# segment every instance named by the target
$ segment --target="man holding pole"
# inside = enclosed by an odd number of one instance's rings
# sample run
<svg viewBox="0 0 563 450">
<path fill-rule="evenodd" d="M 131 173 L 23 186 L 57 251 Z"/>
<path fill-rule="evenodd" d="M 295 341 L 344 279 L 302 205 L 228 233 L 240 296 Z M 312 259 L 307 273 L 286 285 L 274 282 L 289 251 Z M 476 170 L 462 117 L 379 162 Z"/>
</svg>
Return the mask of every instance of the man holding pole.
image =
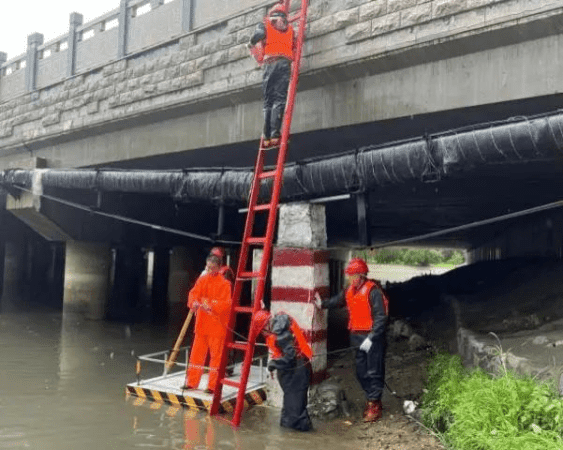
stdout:
<svg viewBox="0 0 563 450">
<path fill-rule="evenodd" d="M 212 393 L 216 387 L 218 374 L 218 369 L 227 331 L 227 326 L 231 304 L 231 284 L 220 274 L 221 262 L 216 255 L 210 255 L 206 261 L 206 273 L 200 276 L 188 295 L 188 307 L 197 313 L 194 338 L 191 350 L 184 389 L 198 389 L 207 355 L 210 354 L 209 373 L 209 379 L 206 393 Z"/>
</svg>

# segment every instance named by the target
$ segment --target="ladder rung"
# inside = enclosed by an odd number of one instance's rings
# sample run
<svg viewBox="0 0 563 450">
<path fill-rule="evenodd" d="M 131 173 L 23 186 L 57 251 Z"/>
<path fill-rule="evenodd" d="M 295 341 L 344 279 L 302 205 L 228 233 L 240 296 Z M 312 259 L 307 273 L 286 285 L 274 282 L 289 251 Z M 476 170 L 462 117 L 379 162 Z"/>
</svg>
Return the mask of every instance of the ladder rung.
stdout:
<svg viewBox="0 0 563 450">
<path fill-rule="evenodd" d="M 230 386 L 235 388 L 239 388 L 241 382 L 228 379 L 222 379 L 221 382 L 222 384 Z"/>
<path fill-rule="evenodd" d="M 292 22 L 301 18 L 301 12 L 296 12 L 298 13 L 291 14 L 288 20 L 290 22 Z"/>
<path fill-rule="evenodd" d="M 247 279 L 258 278 L 261 276 L 260 272 L 241 272 L 238 278 L 241 279 Z"/>
<path fill-rule="evenodd" d="M 262 245 L 266 242 L 266 238 L 264 237 L 250 237 L 246 239 L 246 243 L 253 245 Z"/>
<path fill-rule="evenodd" d="M 276 176 L 277 172 L 278 171 L 274 170 L 272 171 L 266 171 L 259 174 L 258 177 L 260 179 L 272 178 Z"/>
<path fill-rule="evenodd" d="M 237 342 L 232 342 L 227 344 L 228 347 L 233 349 L 245 351 L 248 349 L 248 345 L 247 343 Z"/>
<path fill-rule="evenodd" d="M 267 204 L 263 204 L 254 206 L 253 209 L 255 211 L 261 211 L 270 210 L 271 208 L 271 204 L 269 203 Z"/>
<path fill-rule="evenodd" d="M 241 313 L 247 313 L 252 314 L 254 311 L 255 310 L 251 307 L 240 306 L 236 306 L 234 309 L 236 312 Z"/>
</svg>

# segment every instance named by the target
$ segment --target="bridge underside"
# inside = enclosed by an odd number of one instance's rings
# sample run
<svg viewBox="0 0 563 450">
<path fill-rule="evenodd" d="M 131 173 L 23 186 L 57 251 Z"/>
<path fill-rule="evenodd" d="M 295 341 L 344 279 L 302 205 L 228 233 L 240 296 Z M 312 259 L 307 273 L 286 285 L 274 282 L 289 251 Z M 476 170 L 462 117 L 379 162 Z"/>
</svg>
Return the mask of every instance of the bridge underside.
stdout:
<svg viewBox="0 0 563 450">
<path fill-rule="evenodd" d="M 538 137 L 537 143 L 519 143 L 529 147 L 523 156 L 516 153 L 508 157 L 479 161 L 479 146 L 465 151 L 474 153 L 452 170 L 439 166 L 437 173 L 414 174 L 410 177 L 388 177 L 392 182 L 364 188 L 352 184 L 347 191 L 349 197 L 326 200 L 328 245 L 377 245 L 445 230 L 555 202 L 563 199 L 563 184 L 561 177 L 563 158 L 557 147 L 563 134 L 559 128 L 550 148 L 535 149 L 536 145 L 550 146 L 548 140 Z M 43 198 L 42 213 L 48 216 L 74 239 L 98 241 L 136 241 L 141 244 L 153 243 L 173 245 L 191 238 L 184 233 L 171 233 L 143 225 L 123 222 L 120 216 L 203 236 L 210 242 L 216 239 L 235 241 L 240 239 L 245 216 L 238 211 L 245 206 L 242 195 L 225 203 L 223 211 L 219 212 L 219 199 L 211 193 L 207 199 L 174 198 L 170 195 L 141 192 L 99 192 L 95 189 L 64 189 L 45 186 L 45 192 L 54 198 Z M 482 107 L 437 113 L 388 121 L 293 135 L 289 159 L 300 164 L 345 151 L 362 151 L 367 145 L 382 144 L 381 148 L 391 145 L 386 142 L 440 132 L 442 136 L 447 136 L 447 131 L 463 127 L 492 128 L 499 124 L 482 125 L 487 122 L 537 114 L 552 110 L 561 102 L 561 95 Z M 256 142 L 248 142 L 227 147 L 209 148 L 122 162 L 95 168 L 100 170 L 111 169 L 161 170 L 198 167 L 207 168 L 251 167 L 256 156 Z M 440 245 L 476 248 L 498 239 L 513 227 L 528 223 L 541 228 L 543 240 L 557 240 L 552 230 L 560 228 L 558 207 L 547 210 L 425 238 L 414 242 L 423 245 Z M 91 208 L 95 211 L 82 211 L 59 202 L 55 198 L 61 198 Z M 324 196 L 312 192 L 300 199 L 309 200 Z M 347 170 L 347 166 L 334 163 L 331 170 Z M 398 166 L 384 167 L 383 171 L 407 170 Z M 96 211 L 112 214 L 119 217 L 99 216 Z M 542 246 L 557 244 L 543 241 Z M 507 138 L 510 142 L 514 137 L 509 133 Z M 323 192 L 332 192 L 325 185 Z M 335 196 L 344 193 L 335 189 Z M 300 200 L 295 197 L 284 201 Z M 330 177 L 324 180 L 330 184 Z"/>
</svg>

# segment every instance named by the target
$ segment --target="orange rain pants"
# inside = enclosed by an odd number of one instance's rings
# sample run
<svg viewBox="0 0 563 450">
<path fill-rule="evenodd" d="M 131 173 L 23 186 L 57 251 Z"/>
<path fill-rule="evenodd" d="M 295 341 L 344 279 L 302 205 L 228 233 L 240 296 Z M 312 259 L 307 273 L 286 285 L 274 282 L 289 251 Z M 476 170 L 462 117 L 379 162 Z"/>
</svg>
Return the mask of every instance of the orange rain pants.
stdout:
<svg viewBox="0 0 563 450">
<path fill-rule="evenodd" d="M 217 383 L 218 371 L 225 339 L 224 336 L 215 337 L 217 336 L 196 334 L 192 346 L 190 354 L 187 382 L 188 386 L 196 388 L 199 386 L 205 363 L 206 357 L 209 351 L 210 356 L 208 389 L 214 390 Z"/>
<path fill-rule="evenodd" d="M 197 312 L 194 340 L 191 347 L 186 383 L 189 387 L 197 389 L 201 379 L 207 353 L 210 354 L 208 389 L 214 390 L 217 383 L 218 371 L 227 331 L 226 327 L 229 318 L 231 285 L 220 273 L 215 274 L 205 274 L 200 277 L 188 295 L 188 306 L 192 307 L 195 302 L 207 305 L 210 309 L 210 313 L 200 308 Z"/>
</svg>

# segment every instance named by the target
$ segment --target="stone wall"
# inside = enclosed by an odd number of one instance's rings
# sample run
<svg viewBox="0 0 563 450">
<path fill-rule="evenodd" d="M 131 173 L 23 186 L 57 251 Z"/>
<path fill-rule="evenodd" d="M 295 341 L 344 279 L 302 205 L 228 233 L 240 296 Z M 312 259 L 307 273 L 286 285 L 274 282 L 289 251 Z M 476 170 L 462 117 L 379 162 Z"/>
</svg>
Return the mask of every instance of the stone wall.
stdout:
<svg viewBox="0 0 563 450">
<path fill-rule="evenodd" d="M 160 40 L 137 52 L 79 73 L 81 64 L 77 64 L 77 75 L 49 85 L 43 80 L 50 78 L 41 72 L 43 64 L 38 64 L 37 80 L 40 88 L 0 103 L 0 148 L 7 149 L 67 134 L 82 132 L 108 124 L 176 108 L 183 108 L 183 113 L 189 115 L 191 111 L 217 108 L 217 98 L 224 104 L 259 99 L 261 72 L 248 54 L 246 44 L 255 27 L 262 19 L 270 2 L 261 2 L 263 6 L 253 7 L 227 20 L 217 22 L 174 37 L 156 34 Z M 501 30 L 540 22 L 552 25 L 563 17 L 563 0 L 314 0 L 310 5 L 308 33 L 304 53 L 302 90 L 334 81 L 336 76 L 353 79 L 363 72 L 350 69 L 363 64 L 371 73 L 393 70 L 392 59 L 401 54 L 406 55 L 402 63 L 415 65 L 426 58 L 435 58 L 430 49 L 440 47 L 439 59 L 479 50 L 479 46 L 503 45 L 504 41 L 489 38 Z M 0 100 L 7 95 L 5 87 L 10 85 L 10 92 L 22 92 L 23 86 L 14 85 L 15 76 L 23 82 L 20 71 L 0 77 Z M 557 34 L 558 29 L 543 25 L 540 32 L 546 35 Z M 530 39 L 520 33 L 511 32 L 515 39 Z M 445 42 L 464 42 L 445 49 Z M 488 37 L 480 40 L 474 37 Z"/>
</svg>

